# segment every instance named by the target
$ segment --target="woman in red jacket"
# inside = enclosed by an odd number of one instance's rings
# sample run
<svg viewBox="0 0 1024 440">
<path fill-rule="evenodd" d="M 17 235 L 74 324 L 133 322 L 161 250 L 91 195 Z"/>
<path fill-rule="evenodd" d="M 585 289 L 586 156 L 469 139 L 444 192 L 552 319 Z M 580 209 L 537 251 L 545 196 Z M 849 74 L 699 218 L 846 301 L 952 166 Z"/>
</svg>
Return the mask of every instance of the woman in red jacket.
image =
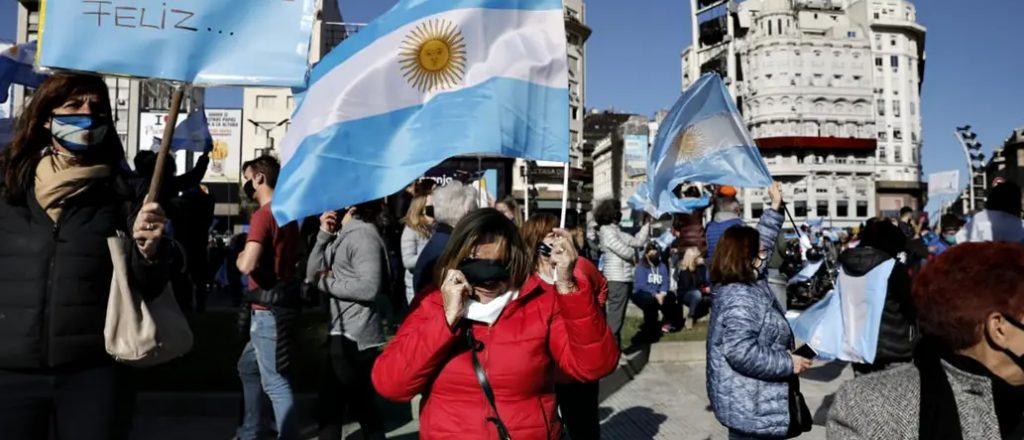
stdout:
<svg viewBox="0 0 1024 440">
<path fill-rule="evenodd" d="M 556 411 L 555 376 L 558 369 L 579 381 L 592 382 L 614 371 L 620 354 L 600 311 L 590 281 L 576 275 L 577 254 L 566 232 L 559 230 L 550 258 L 554 265 L 554 285 L 535 274 L 533 252 L 527 248 L 515 224 L 495 209 L 481 209 L 468 214 L 456 227 L 433 277 L 442 286 L 421 298 L 376 363 L 372 376 L 376 390 L 385 398 L 406 402 L 421 393 L 420 438 L 424 440 L 557 440 L 562 435 Z"/>
<path fill-rule="evenodd" d="M 560 373 L 557 379 L 556 394 L 563 426 L 573 439 L 600 439 L 599 398 L 599 381 L 579 382 Z M 523 225 L 522 232 L 526 247 L 534 252 L 536 274 L 547 283 L 551 284 L 555 282 L 555 268 L 551 258 L 552 248 L 559 238 L 557 227 L 559 218 L 547 213 L 539 213 L 534 215 Z M 592 286 L 599 306 L 603 306 L 607 298 L 608 290 L 607 281 L 595 265 L 583 257 L 578 257 L 574 275 L 585 280 Z"/>
</svg>

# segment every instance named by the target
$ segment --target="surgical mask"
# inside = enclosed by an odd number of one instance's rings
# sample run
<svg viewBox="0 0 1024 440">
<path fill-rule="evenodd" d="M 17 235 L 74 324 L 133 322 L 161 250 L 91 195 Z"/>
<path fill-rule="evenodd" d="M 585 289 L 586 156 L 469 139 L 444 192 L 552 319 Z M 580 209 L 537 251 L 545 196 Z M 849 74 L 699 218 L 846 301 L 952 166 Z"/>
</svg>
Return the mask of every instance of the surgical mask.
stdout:
<svg viewBox="0 0 1024 440">
<path fill-rule="evenodd" d="M 77 153 L 84 153 L 103 143 L 110 125 L 108 118 L 90 114 L 81 114 L 59 115 L 52 115 L 50 129 L 53 137 L 61 147 L 69 151 Z"/>
<path fill-rule="evenodd" d="M 255 189 L 254 184 L 251 180 L 247 180 L 243 186 L 243 192 L 247 199 L 252 200 L 250 201 L 255 201 Z"/>
<path fill-rule="evenodd" d="M 484 304 L 472 298 L 466 297 L 464 301 L 465 307 L 465 318 L 469 320 L 480 322 L 489 325 L 493 325 L 500 316 L 504 308 L 513 300 L 517 298 L 518 292 L 508 292 L 495 298 L 488 303 Z"/>
<path fill-rule="evenodd" d="M 954 245 L 957 243 L 955 235 L 946 235 L 942 237 L 944 238 L 944 240 L 949 244 Z"/>
</svg>

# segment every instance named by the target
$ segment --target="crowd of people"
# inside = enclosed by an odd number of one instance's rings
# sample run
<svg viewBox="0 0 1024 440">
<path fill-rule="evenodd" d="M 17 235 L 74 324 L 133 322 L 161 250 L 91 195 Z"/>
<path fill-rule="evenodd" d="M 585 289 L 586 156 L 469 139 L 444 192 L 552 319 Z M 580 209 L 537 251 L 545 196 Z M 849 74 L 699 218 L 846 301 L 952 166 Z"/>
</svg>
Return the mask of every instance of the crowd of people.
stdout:
<svg viewBox="0 0 1024 440">
<path fill-rule="evenodd" d="M 144 201 L 155 163 L 144 154 L 130 168 L 111 124 L 109 93 L 101 78 L 59 73 L 40 86 L 21 119 L 13 142 L 0 158 L 0 381 L 0 439 L 125 440 L 131 429 L 135 398 L 125 368 L 105 352 L 103 331 L 112 267 L 106 239 L 121 231 L 134 237 L 128 275 L 148 300 L 172 284 L 184 309 L 201 311 L 221 258 L 228 290 L 241 308 L 239 328 L 247 340 L 236 363 L 245 407 L 236 438 L 253 440 L 267 424 L 260 403 L 269 396 L 277 434 L 281 440 L 299 439 L 300 426 L 292 380 L 299 317 L 304 309 L 320 308 L 329 319 L 316 421 L 321 439 L 340 439 L 347 414 L 359 423 L 364 439 L 385 439 L 384 421 L 374 402 L 375 395 L 402 402 L 421 396 L 420 439 L 600 439 L 598 382 L 618 366 L 628 303 L 643 311 L 643 324 L 633 343 L 647 343 L 708 319 L 707 389 L 713 413 L 735 439 L 791 438 L 812 428 L 799 388 L 799 374 L 813 367 L 814 357 L 799 351 L 775 284 L 785 246 L 783 190 L 778 182 L 767 189 L 772 203 L 753 228 L 742 221 L 736 190 L 717 188 L 707 224 L 704 209 L 672 216 L 670 243 L 653 239 L 651 218 L 630 234 L 622 228 L 623 208 L 616 199 L 598 202 L 592 224 L 560 228 L 556 216 L 541 212 L 524 219 L 512 197 L 483 204 L 477 187 L 456 181 L 440 187 L 427 181 L 414 182 L 397 194 L 281 225 L 270 212 L 281 164 L 268 155 L 243 163 L 243 193 L 255 206 L 247 233 L 224 245 L 209 241 L 210 199 L 196 189 L 205 166 L 168 180 L 157 200 Z M 904 211 L 899 219 L 872 219 L 834 244 L 843 298 L 884 297 L 872 359 L 853 365 L 857 377 L 838 391 L 826 425 L 831 439 L 1020 439 L 1024 432 L 1024 232 L 1020 187 L 1006 182 L 992 189 L 986 209 L 965 223 L 950 217 L 931 228 Z M 807 229 L 796 238 L 803 260 L 816 246 Z M 711 187 L 686 186 L 679 195 L 690 196 Z"/>
</svg>

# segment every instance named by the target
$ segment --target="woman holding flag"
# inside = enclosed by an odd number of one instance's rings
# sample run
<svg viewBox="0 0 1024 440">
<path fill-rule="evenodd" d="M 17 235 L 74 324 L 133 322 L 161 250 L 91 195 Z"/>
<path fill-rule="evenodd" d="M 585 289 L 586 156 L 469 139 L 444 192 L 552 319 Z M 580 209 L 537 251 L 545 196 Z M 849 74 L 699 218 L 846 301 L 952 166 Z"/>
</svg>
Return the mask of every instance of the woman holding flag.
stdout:
<svg viewBox="0 0 1024 440">
<path fill-rule="evenodd" d="M 132 235 L 137 243 L 129 253 L 129 277 L 145 300 L 161 294 L 172 272 L 170 243 L 162 239 L 167 219 L 158 203 L 143 203 L 149 183 L 136 177 L 124 165 L 124 152 L 112 123 L 108 89 L 102 77 L 61 74 L 51 77 L 37 89 L 19 121 L 14 139 L 0 157 L 0 242 L 4 243 L 0 252 L 0 439 L 125 440 L 131 427 L 135 399 L 128 371 L 107 354 L 104 345 L 104 325 L 113 270 L 107 239 L 122 231 Z"/>
</svg>

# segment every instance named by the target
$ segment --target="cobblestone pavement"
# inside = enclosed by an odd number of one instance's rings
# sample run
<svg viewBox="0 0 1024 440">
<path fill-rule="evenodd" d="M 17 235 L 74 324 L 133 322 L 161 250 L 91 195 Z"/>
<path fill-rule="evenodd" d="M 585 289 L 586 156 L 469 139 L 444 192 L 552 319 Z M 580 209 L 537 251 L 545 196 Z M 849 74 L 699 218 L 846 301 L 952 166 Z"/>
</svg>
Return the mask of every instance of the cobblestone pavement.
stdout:
<svg viewBox="0 0 1024 440">
<path fill-rule="evenodd" d="M 727 432 L 716 420 L 711 410 L 706 391 L 705 363 L 653 363 L 648 365 L 639 376 L 605 401 L 601 406 L 602 426 L 602 440 L 718 440 L 727 438 Z M 816 427 L 809 433 L 799 438 L 808 440 L 825 440 L 824 422 L 831 396 L 845 380 L 852 379 L 852 372 L 844 363 L 819 364 L 802 376 L 801 389 L 814 416 Z"/>
<path fill-rule="evenodd" d="M 602 440 L 712 440 L 727 439 L 726 430 L 719 425 L 710 410 L 706 393 L 705 363 L 650 363 L 635 379 L 605 401 L 601 406 L 602 426 Z M 237 420 L 228 418 L 200 418 L 142 417 L 137 420 L 131 440 L 232 440 Z M 807 440 L 822 440 L 826 439 L 823 425 L 828 405 L 823 403 L 844 382 L 852 378 L 852 372 L 842 363 L 817 365 L 802 376 L 801 388 L 815 417 L 816 426 L 812 432 L 799 438 Z M 388 438 L 395 440 L 414 440 L 418 438 L 416 421 L 399 426 L 390 426 Z M 346 426 L 346 440 L 361 440 L 356 424 Z M 315 427 L 310 424 L 304 437 L 311 440 L 315 439 Z"/>
</svg>

